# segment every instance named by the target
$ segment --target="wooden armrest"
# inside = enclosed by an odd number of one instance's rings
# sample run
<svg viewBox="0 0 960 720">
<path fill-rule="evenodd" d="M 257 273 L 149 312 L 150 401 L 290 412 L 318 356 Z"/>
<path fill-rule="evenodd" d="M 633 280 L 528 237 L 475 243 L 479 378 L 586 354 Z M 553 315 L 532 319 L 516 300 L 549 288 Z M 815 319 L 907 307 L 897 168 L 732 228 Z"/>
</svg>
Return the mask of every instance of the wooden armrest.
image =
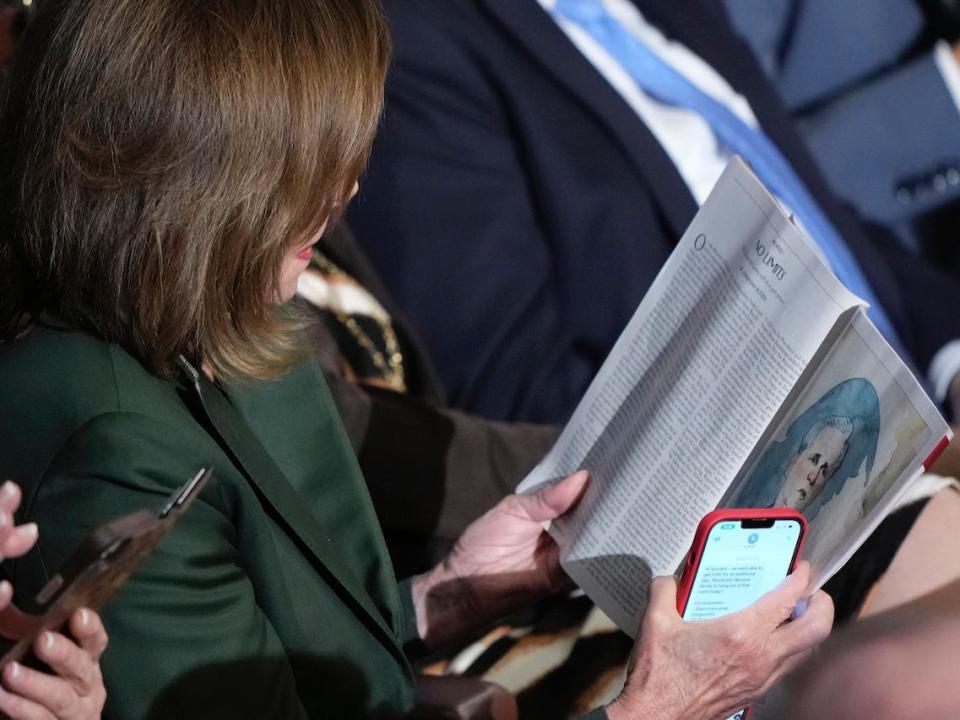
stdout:
<svg viewBox="0 0 960 720">
<path fill-rule="evenodd" d="M 512 694 L 500 686 L 475 677 L 451 676 L 419 676 L 415 690 L 415 706 L 407 716 L 408 720 L 517 720 L 518 714 L 516 701 Z"/>
</svg>

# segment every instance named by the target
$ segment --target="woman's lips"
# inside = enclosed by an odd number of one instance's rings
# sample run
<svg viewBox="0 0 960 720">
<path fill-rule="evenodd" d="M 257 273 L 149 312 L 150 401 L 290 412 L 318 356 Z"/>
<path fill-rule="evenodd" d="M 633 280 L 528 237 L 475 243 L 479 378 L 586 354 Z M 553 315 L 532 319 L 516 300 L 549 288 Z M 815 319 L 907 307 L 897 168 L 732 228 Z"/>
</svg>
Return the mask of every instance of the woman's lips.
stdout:
<svg viewBox="0 0 960 720">
<path fill-rule="evenodd" d="M 308 261 L 311 259 L 313 251 L 314 245 L 310 244 L 303 248 L 297 253 L 296 257 L 301 260 Z"/>
</svg>

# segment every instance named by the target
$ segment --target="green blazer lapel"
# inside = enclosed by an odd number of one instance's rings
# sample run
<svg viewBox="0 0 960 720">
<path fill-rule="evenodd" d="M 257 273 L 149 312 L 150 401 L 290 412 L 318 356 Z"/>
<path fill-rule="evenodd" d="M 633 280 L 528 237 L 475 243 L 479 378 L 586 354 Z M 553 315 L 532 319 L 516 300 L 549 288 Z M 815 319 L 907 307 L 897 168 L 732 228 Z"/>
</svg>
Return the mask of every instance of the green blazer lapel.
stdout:
<svg viewBox="0 0 960 720">
<path fill-rule="evenodd" d="M 382 633 L 384 641 L 405 665 L 407 661 L 394 633 L 357 577 L 341 560 L 317 529 L 317 520 L 305 507 L 303 501 L 242 417 L 231 405 L 219 388 L 182 358 L 179 365 L 190 381 L 190 385 L 222 446 L 257 491 L 265 505 L 273 510 L 276 521 L 313 554 L 317 562 L 323 566 L 335 582 L 341 586 L 360 612 L 368 616 L 374 626 Z"/>
</svg>

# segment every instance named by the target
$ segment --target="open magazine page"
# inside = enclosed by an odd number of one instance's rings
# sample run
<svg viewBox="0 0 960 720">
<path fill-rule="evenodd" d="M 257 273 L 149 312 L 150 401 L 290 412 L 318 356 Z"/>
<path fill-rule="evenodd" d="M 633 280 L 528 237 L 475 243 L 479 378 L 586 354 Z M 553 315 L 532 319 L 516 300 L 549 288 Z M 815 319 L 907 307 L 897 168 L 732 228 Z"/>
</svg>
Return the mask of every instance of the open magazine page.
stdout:
<svg viewBox="0 0 960 720">
<path fill-rule="evenodd" d="M 716 506 L 840 314 L 861 302 L 837 281 L 743 163 L 733 159 L 645 297 L 550 453 L 517 489 L 523 491 L 586 467 L 593 481 L 576 511 L 550 528 L 561 546 L 561 560 L 566 571 L 623 630 L 633 634 L 644 608 L 650 575 L 672 573 L 679 565 L 702 515 Z"/>
<path fill-rule="evenodd" d="M 804 554 L 813 566 L 818 587 L 840 568 L 887 513 L 920 472 L 924 461 L 951 431 L 914 377 L 861 310 L 855 314 L 791 405 L 768 442 L 744 475 L 744 480 L 729 502 L 730 506 L 789 506 L 802 510 L 811 524 Z"/>
</svg>

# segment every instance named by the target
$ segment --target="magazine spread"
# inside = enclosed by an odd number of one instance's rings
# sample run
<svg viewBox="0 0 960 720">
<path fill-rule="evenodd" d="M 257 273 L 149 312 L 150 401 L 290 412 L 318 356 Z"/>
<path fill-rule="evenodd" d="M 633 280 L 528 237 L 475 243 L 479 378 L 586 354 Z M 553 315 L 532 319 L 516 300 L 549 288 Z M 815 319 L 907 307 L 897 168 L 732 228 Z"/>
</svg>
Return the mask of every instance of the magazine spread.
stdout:
<svg viewBox="0 0 960 720">
<path fill-rule="evenodd" d="M 621 629 L 632 635 L 641 619 L 651 576 L 672 573 L 681 565 L 701 516 L 720 505 L 750 507 L 790 505 L 803 511 L 811 522 L 805 555 L 813 564 L 819 586 L 835 573 L 876 526 L 922 469 L 921 464 L 950 434 L 947 426 L 914 377 L 868 319 L 865 303 L 840 284 L 811 244 L 739 158 L 733 159 L 652 285 L 551 451 L 518 487 L 521 493 L 585 467 L 593 479 L 577 510 L 551 525 L 566 571 Z"/>
</svg>

